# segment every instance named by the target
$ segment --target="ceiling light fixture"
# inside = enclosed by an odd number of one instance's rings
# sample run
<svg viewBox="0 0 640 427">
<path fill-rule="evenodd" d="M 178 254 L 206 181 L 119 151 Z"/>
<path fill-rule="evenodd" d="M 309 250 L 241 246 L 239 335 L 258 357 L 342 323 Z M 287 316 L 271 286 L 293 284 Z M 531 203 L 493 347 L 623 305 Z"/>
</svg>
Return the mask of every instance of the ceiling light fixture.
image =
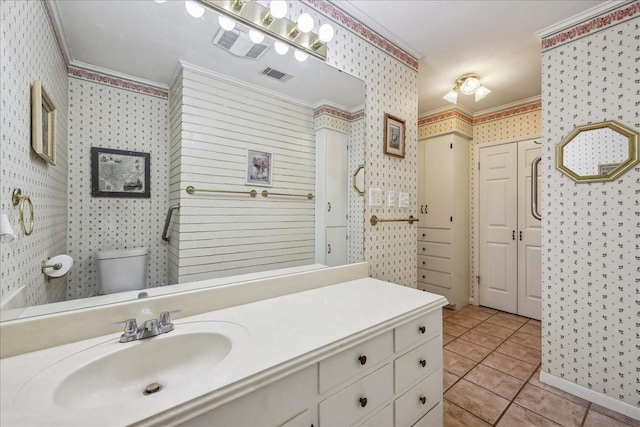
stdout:
<svg viewBox="0 0 640 427">
<path fill-rule="evenodd" d="M 487 96 L 492 91 L 482 85 L 482 84 L 478 75 L 473 73 L 461 76 L 457 79 L 453 88 L 453 89 L 443 96 L 444 99 L 453 104 L 457 104 L 458 96 L 459 92 L 465 95 L 475 94 L 475 100 L 476 102 Z"/>
<path fill-rule="evenodd" d="M 271 0 L 267 6 L 262 2 L 246 0 L 199 0 L 199 4 L 204 5 L 222 16 L 233 20 L 274 39 L 281 44 L 275 48 L 278 53 L 283 54 L 288 50 L 284 46 L 291 47 L 298 51 L 322 60 L 326 60 L 327 52 L 326 44 L 334 37 L 334 31 L 330 24 L 323 24 L 318 31 L 319 35 L 313 32 L 314 24 L 314 19 L 309 13 L 302 13 L 296 23 L 286 17 L 289 7 L 287 2 L 283 0 Z"/>
<path fill-rule="evenodd" d="M 219 21 L 219 25 L 226 31 L 230 31 L 234 29 L 235 27 L 235 22 L 231 19 L 225 16 L 219 16 L 218 21 Z"/>
<path fill-rule="evenodd" d="M 255 44 L 259 44 L 262 43 L 265 37 L 264 34 L 258 31 L 251 29 L 249 31 L 249 37 L 251 41 Z"/>
<path fill-rule="evenodd" d="M 279 41 L 275 41 L 274 46 L 275 51 L 279 54 L 282 55 L 286 54 L 288 52 L 289 48 L 289 46 Z"/>
</svg>

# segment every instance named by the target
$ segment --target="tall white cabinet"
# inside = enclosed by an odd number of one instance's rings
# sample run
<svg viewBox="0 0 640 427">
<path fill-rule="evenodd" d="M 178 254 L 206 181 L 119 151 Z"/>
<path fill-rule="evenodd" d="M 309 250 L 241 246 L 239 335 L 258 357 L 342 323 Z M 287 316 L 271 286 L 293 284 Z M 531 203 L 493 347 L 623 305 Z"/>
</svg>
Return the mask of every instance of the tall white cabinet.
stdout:
<svg viewBox="0 0 640 427">
<path fill-rule="evenodd" d="M 541 319 L 541 221 L 534 218 L 531 212 L 531 163 L 541 153 L 540 145 L 533 140 L 483 147 L 479 149 L 479 243 L 478 247 L 479 301 L 481 305 L 537 319 Z M 540 185 L 538 185 L 538 201 L 540 196 Z M 539 174 L 536 178 L 540 182 Z"/>
<path fill-rule="evenodd" d="M 315 250 L 317 263 L 333 266 L 343 265 L 347 263 L 347 226 L 348 204 L 348 134 L 326 128 L 316 129 L 316 210 L 316 241 Z"/>
<path fill-rule="evenodd" d="M 469 140 L 457 134 L 448 134 L 418 141 L 418 205 L 419 213 L 417 249 L 418 253 L 417 276 L 419 289 L 445 296 L 452 308 L 460 308 L 469 302 L 469 172 Z"/>
</svg>

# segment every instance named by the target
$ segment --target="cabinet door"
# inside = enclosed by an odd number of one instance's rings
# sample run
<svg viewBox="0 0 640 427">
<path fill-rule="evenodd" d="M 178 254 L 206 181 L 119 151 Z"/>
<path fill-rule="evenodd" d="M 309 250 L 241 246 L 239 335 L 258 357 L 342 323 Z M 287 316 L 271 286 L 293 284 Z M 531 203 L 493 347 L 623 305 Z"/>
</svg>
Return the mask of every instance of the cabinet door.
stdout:
<svg viewBox="0 0 640 427">
<path fill-rule="evenodd" d="M 541 151 L 540 145 L 531 140 L 518 144 L 518 275 L 518 314 L 540 320 L 541 317 L 541 221 L 534 218 L 531 212 L 532 199 L 531 194 L 531 162 L 540 155 Z M 537 176 L 538 184 L 538 205 L 540 206 L 541 184 L 540 168 Z"/>
<path fill-rule="evenodd" d="M 347 262 L 347 226 L 343 227 L 327 227 L 326 232 L 327 249 L 326 264 L 329 266 L 334 266 L 345 265 Z"/>
<path fill-rule="evenodd" d="M 517 313 L 518 294 L 517 289 L 517 244 L 516 240 L 517 220 L 517 143 L 480 148 L 479 201 L 479 246 L 480 304 L 512 313 Z"/>
<path fill-rule="evenodd" d="M 451 223 L 450 218 L 452 215 L 452 195 L 453 189 L 451 176 L 452 172 L 452 155 L 453 151 L 451 147 L 452 141 L 450 136 L 444 136 L 431 139 L 424 143 L 424 180 L 421 184 L 424 192 L 424 199 L 426 216 L 424 224 L 420 223 L 421 226 L 432 228 L 451 228 Z"/>
<path fill-rule="evenodd" d="M 417 171 L 418 193 L 417 197 L 418 209 L 418 217 L 419 221 L 418 224 L 419 228 L 425 227 L 426 219 L 425 206 L 426 202 L 425 197 L 425 161 L 424 157 L 425 147 L 428 142 L 426 141 L 418 141 L 418 160 Z"/>
<path fill-rule="evenodd" d="M 327 130 L 326 149 L 327 160 L 326 169 L 326 195 L 327 205 L 326 226 L 330 227 L 347 226 L 347 194 L 348 184 L 347 175 L 348 166 L 347 135 L 335 131 Z"/>
</svg>

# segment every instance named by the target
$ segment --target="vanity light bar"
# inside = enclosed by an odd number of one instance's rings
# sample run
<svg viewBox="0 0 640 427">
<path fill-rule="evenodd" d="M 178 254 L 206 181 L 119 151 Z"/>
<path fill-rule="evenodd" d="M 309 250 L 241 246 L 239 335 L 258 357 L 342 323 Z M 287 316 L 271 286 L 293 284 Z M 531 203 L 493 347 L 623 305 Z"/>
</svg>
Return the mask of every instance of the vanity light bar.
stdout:
<svg viewBox="0 0 640 427">
<path fill-rule="evenodd" d="M 222 0 L 197 0 L 202 4 L 217 13 L 235 20 L 249 27 L 262 32 L 276 40 L 286 44 L 297 50 L 325 61 L 327 56 L 326 44 L 321 42 L 319 35 L 310 31 L 306 33 L 297 30 L 297 24 L 285 17 L 281 18 L 276 18 L 272 17 L 268 8 L 254 1 Z"/>
</svg>

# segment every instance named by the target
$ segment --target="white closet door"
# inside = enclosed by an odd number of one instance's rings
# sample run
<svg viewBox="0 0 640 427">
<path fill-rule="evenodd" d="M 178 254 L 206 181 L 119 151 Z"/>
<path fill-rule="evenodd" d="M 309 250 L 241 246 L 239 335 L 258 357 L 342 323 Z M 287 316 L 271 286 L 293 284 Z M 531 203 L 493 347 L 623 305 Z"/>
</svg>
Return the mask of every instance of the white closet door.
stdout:
<svg viewBox="0 0 640 427">
<path fill-rule="evenodd" d="M 336 131 L 327 130 L 326 149 L 327 156 L 326 171 L 326 195 L 327 205 L 326 226 L 330 227 L 339 226 L 346 226 L 347 222 L 347 188 L 348 183 L 347 179 L 348 169 L 347 135 Z"/>
<path fill-rule="evenodd" d="M 517 244 L 516 240 L 517 220 L 517 143 L 480 148 L 479 217 L 480 221 L 479 246 L 480 304 L 512 313 L 517 313 L 518 296 L 517 281 Z"/>
<path fill-rule="evenodd" d="M 541 154 L 540 145 L 531 140 L 519 144 L 518 149 L 518 226 L 519 230 L 518 241 L 518 314 L 524 316 L 541 320 L 541 222 L 533 217 L 531 213 L 531 162 Z M 540 206 L 541 185 L 540 168 L 537 176 L 538 184 L 538 206 Z"/>
<path fill-rule="evenodd" d="M 434 228 L 451 229 L 451 224 L 450 218 L 453 210 L 452 199 L 453 183 L 451 177 L 453 151 L 451 147 L 452 141 L 452 137 L 448 135 L 441 137 L 435 138 L 424 144 L 424 166 L 425 210 L 426 214 L 425 218 L 425 222 L 419 225 Z"/>
<path fill-rule="evenodd" d="M 326 230 L 327 252 L 326 259 L 326 264 L 331 267 L 343 265 L 347 264 L 347 227 L 328 227 Z"/>
<path fill-rule="evenodd" d="M 418 196 L 417 200 L 418 204 L 418 217 L 419 221 L 418 223 L 418 227 L 425 227 L 426 220 L 425 207 L 426 202 L 425 197 L 425 171 L 426 167 L 425 160 L 425 148 L 428 143 L 424 141 L 418 141 L 418 169 L 417 173 L 418 185 Z"/>
</svg>

